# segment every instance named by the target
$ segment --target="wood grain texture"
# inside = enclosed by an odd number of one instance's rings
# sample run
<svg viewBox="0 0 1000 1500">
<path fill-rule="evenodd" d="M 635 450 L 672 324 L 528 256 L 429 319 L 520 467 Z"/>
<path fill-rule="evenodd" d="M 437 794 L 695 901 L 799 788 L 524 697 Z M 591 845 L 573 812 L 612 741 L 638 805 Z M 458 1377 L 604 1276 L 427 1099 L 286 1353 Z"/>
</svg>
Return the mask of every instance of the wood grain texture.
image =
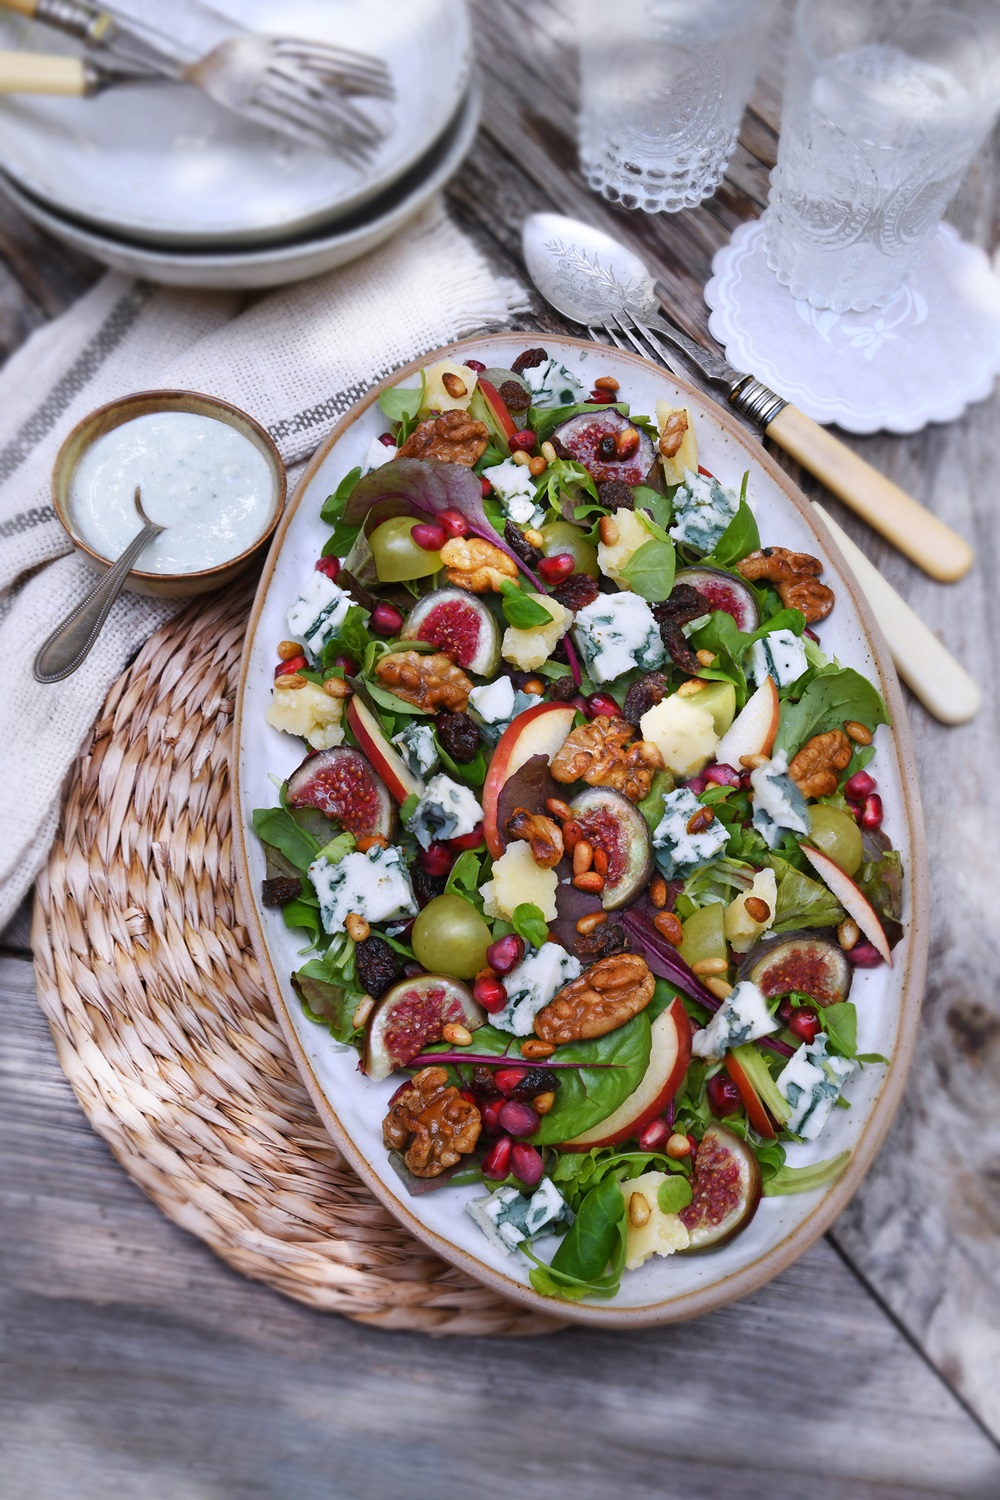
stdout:
<svg viewBox="0 0 1000 1500">
<path fill-rule="evenodd" d="M 6 1041 L 0 1052 L 0 1298 L 5 1368 L 0 1373 L 0 1442 L 3 1500 L 287 1500 L 351 1500 L 397 1494 L 464 1500 L 472 1493 L 604 1500 L 610 1485 L 626 1500 L 652 1494 L 686 1500 L 733 1500 L 764 1492 L 774 1500 L 895 1500 L 928 1495 L 986 1500 L 1000 1487 L 1000 1455 L 823 1241 L 760 1295 L 694 1324 L 627 1335 L 576 1330 L 543 1341 L 424 1338 L 383 1332 L 315 1315 L 236 1275 L 151 1208 L 88 1128 L 62 1075 L 23 960 L 0 959 L 0 1009 Z"/>
</svg>

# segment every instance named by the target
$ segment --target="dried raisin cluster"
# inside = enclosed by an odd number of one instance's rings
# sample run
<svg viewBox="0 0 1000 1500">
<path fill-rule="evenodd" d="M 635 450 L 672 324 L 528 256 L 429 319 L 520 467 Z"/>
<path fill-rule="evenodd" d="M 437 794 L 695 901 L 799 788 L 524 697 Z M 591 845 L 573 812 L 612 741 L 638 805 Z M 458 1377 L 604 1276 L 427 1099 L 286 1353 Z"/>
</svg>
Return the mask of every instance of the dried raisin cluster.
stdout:
<svg viewBox="0 0 1000 1500">
<path fill-rule="evenodd" d="M 475 759 L 479 746 L 479 734 L 476 724 L 468 714 L 463 712 L 446 712 L 436 715 L 435 724 L 438 741 L 447 754 L 458 764 L 468 764 Z"/>
<path fill-rule="evenodd" d="M 557 601 L 566 608 L 575 611 L 582 609 L 598 598 L 600 591 L 596 580 L 587 573 L 574 573 L 553 588 L 552 592 Z"/>
<path fill-rule="evenodd" d="M 358 980 L 364 992 L 378 1000 L 399 978 L 401 971 L 398 957 L 387 941 L 378 935 L 370 935 L 355 944 L 355 963 Z"/>
<path fill-rule="evenodd" d="M 547 351 L 539 346 L 523 351 L 513 362 L 511 366 L 513 373 L 520 374 L 527 369 L 536 367 L 546 362 L 549 357 Z"/>
<path fill-rule="evenodd" d="M 511 549 L 529 568 L 534 569 L 542 555 L 540 551 L 529 543 L 520 529 L 509 519 L 505 524 L 504 531 L 504 538 L 507 544 Z"/>
<path fill-rule="evenodd" d="M 626 693 L 623 708 L 623 715 L 629 722 L 638 727 L 644 714 L 663 700 L 667 689 L 667 678 L 662 672 L 649 672 L 631 684 Z"/>
</svg>

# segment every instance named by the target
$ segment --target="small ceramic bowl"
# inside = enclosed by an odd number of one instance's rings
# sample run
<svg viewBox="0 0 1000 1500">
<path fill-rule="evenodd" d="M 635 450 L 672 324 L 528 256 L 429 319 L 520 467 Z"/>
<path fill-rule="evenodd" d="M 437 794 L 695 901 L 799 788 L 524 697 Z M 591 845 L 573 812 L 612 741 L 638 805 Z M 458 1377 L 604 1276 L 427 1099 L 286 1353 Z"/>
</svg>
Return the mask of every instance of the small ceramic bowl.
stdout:
<svg viewBox="0 0 1000 1500">
<path fill-rule="evenodd" d="M 72 430 L 59 450 L 53 470 L 52 495 L 55 512 L 77 549 L 89 558 L 99 570 L 106 571 L 115 560 L 97 553 L 76 531 L 71 518 L 69 500 L 74 475 L 85 452 L 102 436 L 127 422 L 152 413 L 177 411 L 212 418 L 230 425 L 252 442 L 267 462 L 272 476 L 272 502 L 267 523 L 251 546 L 233 558 L 203 571 L 175 573 L 130 571 L 126 587 L 133 592 L 156 597 L 184 598 L 225 586 L 246 569 L 269 541 L 285 505 L 287 482 L 283 461 L 271 437 L 261 425 L 240 409 L 220 399 L 195 392 L 166 390 L 135 393 L 95 409 Z"/>
</svg>

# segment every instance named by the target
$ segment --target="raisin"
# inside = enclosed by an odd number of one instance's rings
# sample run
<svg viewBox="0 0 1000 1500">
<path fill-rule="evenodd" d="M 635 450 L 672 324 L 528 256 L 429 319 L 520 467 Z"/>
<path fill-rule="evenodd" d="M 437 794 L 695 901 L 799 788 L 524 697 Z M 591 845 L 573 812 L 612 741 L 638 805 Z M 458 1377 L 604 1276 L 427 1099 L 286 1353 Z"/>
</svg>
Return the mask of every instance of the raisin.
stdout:
<svg viewBox="0 0 1000 1500">
<path fill-rule="evenodd" d="M 630 510 L 634 510 L 634 499 L 631 487 L 620 480 L 609 480 L 599 484 L 597 488 L 599 501 L 612 512 L 622 508 Z"/>
<path fill-rule="evenodd" d="M 512 521 L 508 520 L 505 524 L 504 531 L 504 538 L 508 545 L 518 558 L 530 568 L 534 569 L 542 554 L 527 541 L 523 533 Z"/>
<path fill-rule="evenodd" d="M 450 712 L 445 711 L 438 714 L 434 720 L 438 741 L 447 754 L 458 764 L 468 764 L 474 760 L 479 748 L 479 732 L 475 723 L 466 712 Z"/>
<path fill-rule="evenodd" d="M 574 943 L 574 950 L 581 959 L 595 961 L 629 950 L 627 939 L 621 925 L 610 920 L 601 924 L 589 934 L 576 936 Z"/>
<path fill-rule="evenodd" d="M 494 1083 L 493 1072 L 488 1066 L 477 1066 L 473 1069 L 472 1080 L 472 1089 L 477 1093 L 486 1097 L 494 1095 L 497 1091 Z"/>
<path fill-rule="evenodd" d="M 550 699 L 559 702 L 567 702 L 575 696 L 578 690 L 572 674 L 568 673 L 551 681 L 548 686 L 547 693 Z"/>
<path fill-rule="evenodd" d="M 280 876 L 263 880 L 262 885 L 262 903 L 267 906 L 281 906 L 302 895 L 302 883 L 299 877 Z"/>
<path fill-rule="evenodd" d="M 552 592 L 557 601 L 566 608 L 575 611 L 582 609 L 599 597 L 600 590 L 595 579 L 587 573 L 574 573 L 553 588 Z"/>
<path fill-rule="evenodd" d="M 365 992 L 377 1000 L 400 978 L 401 968 L 398 957 L 387 941 L 378 935 L 371 935 L 356 943 L 354 953 L 356 969 L 359 983 Z"/>
<path fill-rule="evenodd" d="M 652 612 L 658 624 L 663 624 L 670 621 L 680 625 L 686 624 L 702 615 L 712 613 L 712 606 L 709 600 L 689 584 L 677 584 L 667 600 L 653 606 Z"/>
<path fill-rule="evenodd" d="M 433 876 L 428 873 L 419 862 L 415 862 L 410 868 L 411 881 L 416 899 L 421 908 L 425 906 L 434 898 L 444 893 L 447 880 L 447 876 Z"/>
<path fill-rule="evenodd" d="M 617 457 L 617 448 L 615 436 L 608 434 L 600 438 L 598 445 L 598 457 L 604 461 L 609 462 Z"/>
<path fill-rule="evenodd" d="M 544 348 L 536 347 L 525 350 L 512 362 L 511 369 L 515 374 L 521 374 L 524 370 L 536 367 L 546 362 L 549 357 L 547 352 Z"/>
<path fill-rule="evenodd" d="M 509 380 L 502 383 L 498 393 L 510 413 L 527 411 L 531 403 L 531 396 L 519 381 Z"/>
<path fill-rule="evenodd" d="M 660 625 L 661 639 L 672 660 L 679 669 L 691 676 L 697 676 L 700 670 L 700 663 L 684 635 L 680 625 L 674 621 L 666 621 Z"/>
<path fill-rule="evenodd" d="M 626 693 L 623 708 L 623 716 L 637 728 L 643 715 L 663 700 L 667 687 L 667 679 L 662 672 L 649 672 L 630 685 Z"/>
<path fill-rule="evenodd" d="M 554 1091 L 558 1085 L 558 1076 L 553 1070 L 540 1067 L 531 1067 L 508 1096 L 517 1100 L 531 1100 L 536 1094 Z"/>
</svg>

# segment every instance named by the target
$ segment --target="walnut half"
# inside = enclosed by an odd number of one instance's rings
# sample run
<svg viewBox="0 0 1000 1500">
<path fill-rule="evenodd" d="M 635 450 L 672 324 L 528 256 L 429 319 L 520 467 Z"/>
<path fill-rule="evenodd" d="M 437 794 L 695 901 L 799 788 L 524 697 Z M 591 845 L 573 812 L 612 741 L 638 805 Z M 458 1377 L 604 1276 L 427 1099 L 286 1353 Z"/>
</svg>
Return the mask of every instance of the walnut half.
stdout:
<svg viewBox="0 0 1000 1500">
<path fill-rule="evenodd" d="M 411 457 L 425 460 L 430 459 L 472 467 L 484 454 L 488 445 L 488 430 L 484 423 L 472 418 L 463 410 L 451 409 L 434 418 L 419 422 L 399 450 L 399 457 Z"/>
<path fill-rule="evenodd" d="M 813 798 L 832 795 L 836 791 L 840 774 L 849 764 L 854 749 L 844 730 L 836 729 L 814 736 L 799 751 L 790 763 L 788 773 L 804 797 Z"/>
<path fill-rule="evenodd" d="M 451 538 L 441 549 L 440 556 L 447 569 L 449 583 L 475 593 L 500 592 L 505 581 L 518 579 L 518 565 L 501 549 L 485 539 L 471 536 L 464 538 Z"/>
<path fill-rule="evenodd" d="M 581 779 L 593 786 L 608 786 L 620 791 L 633 802 L 639 802 L 648 794 L 653 773 L 664 768 L 663 757 L 654 743 L 636 738 L 636 729 L 626 719 L 602 715 L 572 731 L 552 760 L 551 773 L 555 780 L 567 784 Z"/>
<path fill-rule="evenodd" d="M 482 1122 L 478 1108 L 463 1097 L 454 1085 L 449 1084 L 447 1070 L 442 1067 L 428 1067 L 415 1074 L 408 1087 L 396 1096 L 383 1123 L 383 1140 L 388 1149 L 404 1150 L 404 1162 L 415 1177 L 428 1178 L 437 1176 L 474 1150 L 480 1135 Z"/>
<path fill-rule="evenodd" d="M 441 708 L 454 712 L 465 711 L 473 685 L 472 680 L 443 653 L 422 654 L 411 650 L 388 653 L 376 664 L 375 675 L 382 684 L 400 698 L 426 710 Z"/>
<path fill-rule="evenodd" d="M 535 1034 L 543 1040 L 557 1045 L 568 1042 L 596 1038 L 616 1029 L 641 1012 L 650 1003 L 656 981 L 640 954 L 620 953 L 602 959 L 557 993 L 553 1000 L 535 1017 Z"/>
<path fill-rule="evenodd" d="M 829 614 L 835 603 L 834 591 L 817 579 L 822 570 L 822 563 L 811 555 L 792 551 L 782 547 L 767 547 L 751 553 L 736 565 L 739 573 L 749 581 L 766 580 L 774 585 L 785 607 L 800 609 L 809 624 L 818 622 Z"/>
</svg>

